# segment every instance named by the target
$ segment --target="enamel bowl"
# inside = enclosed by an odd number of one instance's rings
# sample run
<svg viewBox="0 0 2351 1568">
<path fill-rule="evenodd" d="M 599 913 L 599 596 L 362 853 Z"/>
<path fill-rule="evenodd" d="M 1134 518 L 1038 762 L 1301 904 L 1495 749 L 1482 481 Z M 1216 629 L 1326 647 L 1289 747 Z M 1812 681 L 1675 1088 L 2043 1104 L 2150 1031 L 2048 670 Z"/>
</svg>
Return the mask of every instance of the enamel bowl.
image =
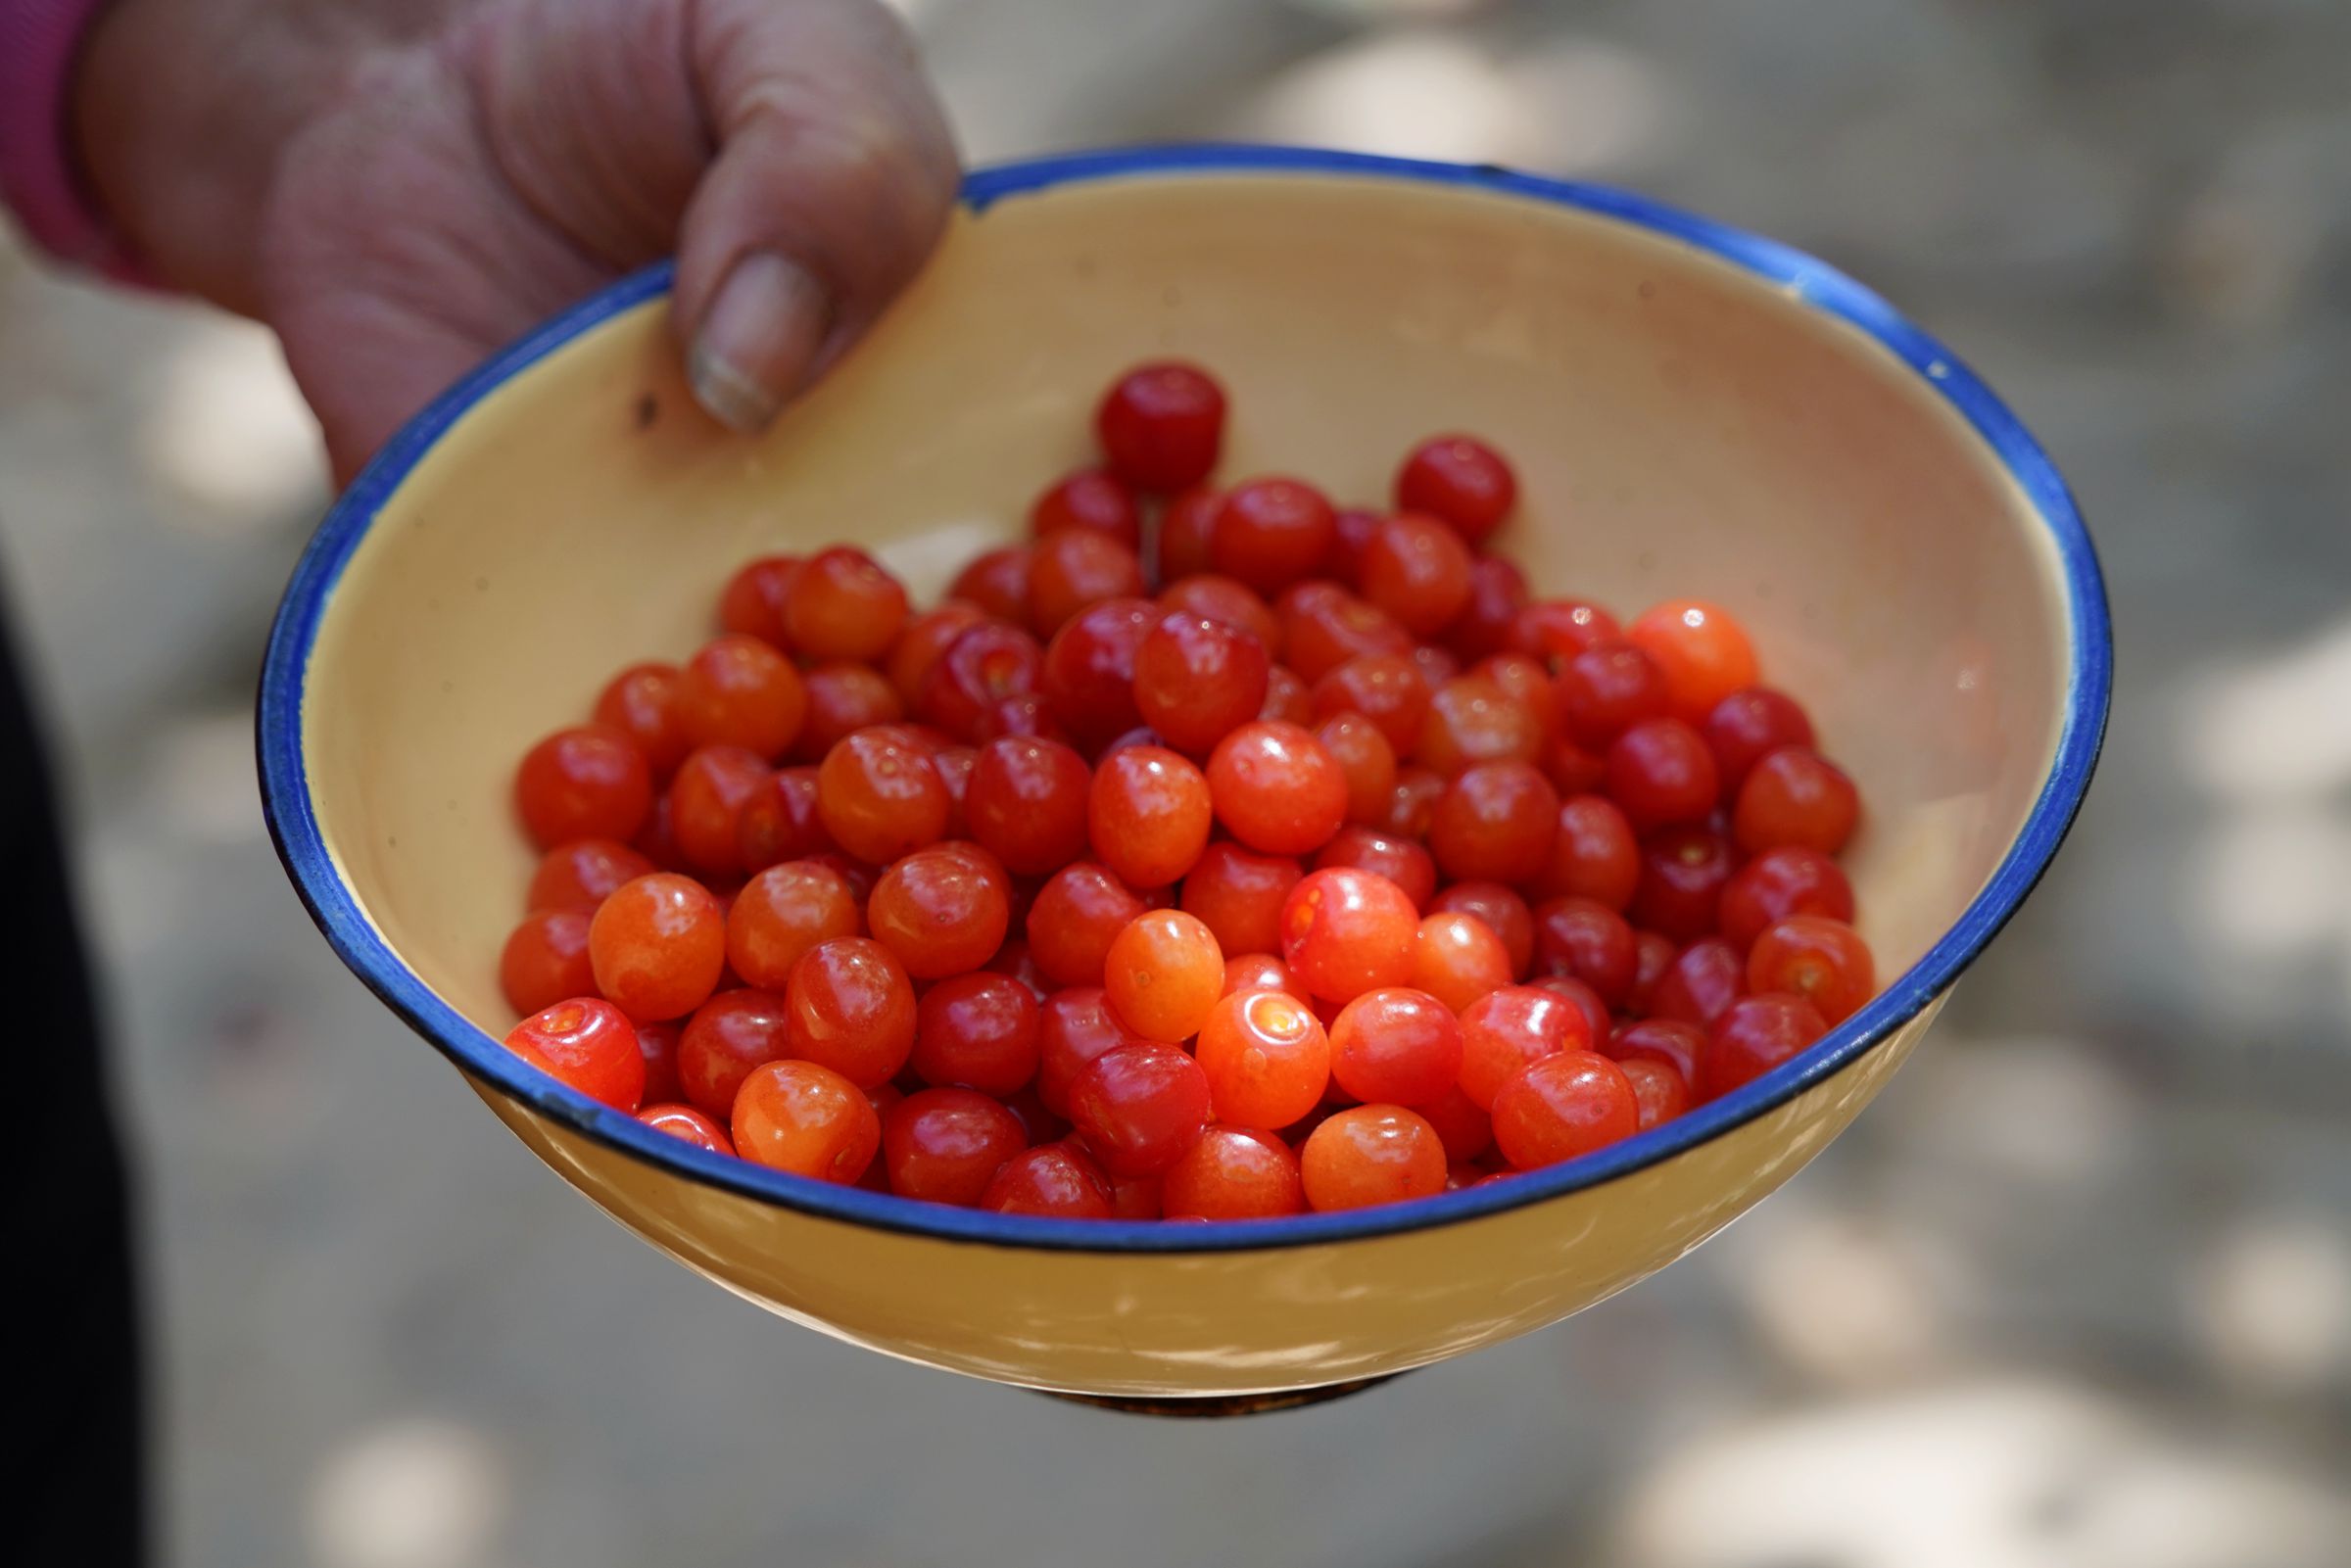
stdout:
<svg viewBox="0 0 2351 1568">
<path fill-rule="evenodd" d="M 258 723 L 264 803 L 287 869 L 333 947 L 545 1162 L 653 1247 L 777 1313 L 876 1350 L 988 1379 L 1117 1400 L 1191 1402 L 1353 1384 L 1550 1325 L 1671 1262 L 1789 1179 L 1849 1122 L 1911 1052 L 1946 992 L 2042 875 L 2087 788 L 2109 701 L 2110 630 L 2091 546 L 2059 477 L 2024 429 L 1957 359 L 1865 290 L 1804 255 L 1626 195 L 1501 172 L 1294 150 L 1220 147 L 1086 154 L 976 173 L 936 261 L 871 339 L 765 438 L 735 438 L 698 415 L 680 377 L 662 269 L 624 281 L 557 318 L 457 385 L 394 440 L 330 513 L 291 582 L 266 657 Z M 1299 471 L 1346 500 L 1383 499 L 1400 452 L 1439 428 L 1488 435 L 1518 463 L 1525 502 L 1500 541 L 1540 588 L 1594 596 L 1627 614 L 1669 594 L 1719 600 L 1752 628 L 1771 679 L 1800 693 L 1868 802 L 1867 824 L 1847 859 L 1887 989 L 1805 1057 L 1654 1132 L 1543 1173 L 1381 1210 L 1210 1227 L 1055 1221 L 937 1208 L 808 1181 L 699 1151 L 559 1087 L 505 1053 L 496 961 L 534 860 L 509 811 L 510 772 L 526 743 L 584 713 L 622 663 L 693 649 L 726 575 L 751 554 L 858 542 L 930 596 L 980 547 L 1017 535 L 1033 492 L 1087 454 L 1092 400 L 1131 361 L 1174 353 L 1212 366 L 1234 403 L 1223 472 Z"/>
</svg>

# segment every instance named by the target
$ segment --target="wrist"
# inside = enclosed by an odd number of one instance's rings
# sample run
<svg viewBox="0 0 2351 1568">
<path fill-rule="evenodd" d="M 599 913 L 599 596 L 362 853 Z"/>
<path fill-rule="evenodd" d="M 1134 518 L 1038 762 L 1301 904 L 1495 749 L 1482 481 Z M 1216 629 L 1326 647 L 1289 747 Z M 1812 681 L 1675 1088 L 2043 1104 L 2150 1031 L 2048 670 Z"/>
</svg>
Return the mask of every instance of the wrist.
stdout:
<svg viewBox="0 0 2351 1568">
<path fill-rule="evenodd" d="M 250 315 L 259 309 L 258 239 L 282 149 L 338 87 L 349 51 L 329 30 L 303 24 L 325 8 L 286 4 L 283 0 L 111 0 L 91 25 L 72 86 L 70 127 L 84 176 L 105 217 L 143 270 L 158 281 Z"/>
</svg>

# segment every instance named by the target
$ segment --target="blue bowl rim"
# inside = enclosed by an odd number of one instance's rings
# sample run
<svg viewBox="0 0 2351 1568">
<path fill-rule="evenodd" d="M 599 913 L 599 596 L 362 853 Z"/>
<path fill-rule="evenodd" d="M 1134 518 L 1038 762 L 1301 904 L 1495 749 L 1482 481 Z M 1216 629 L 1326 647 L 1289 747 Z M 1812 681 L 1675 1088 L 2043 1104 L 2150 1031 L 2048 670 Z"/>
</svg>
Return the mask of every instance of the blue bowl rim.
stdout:
<svg viewBox="0 0 2351 1568">
<path fill-rule="evenodd" d="M 266 645 L 257 709 L 257 749 L 264 814 L 286 871 L 329 944 L 374 993 L 462 1069 L 557 1124 L 676 1175 L 810 1215 L 939 1240 L 1068 1252 L 1199 1254 L 1326 1244 L 1469 1221 L 1601 1185 L 1700 1146 L 1837 1074 L 1924 1010 L 1991 941 L 2039 881 L 2078 813 L 2102 745 L 2112 686 L 2111 627 L 2100 567 L 2078 508 L 2059 472 L 2020 421 L 1958 357 L 1863 285 L 1799 250 L 1615 188 L 1531 175 L 1489 165 L 1464 166 L 1276 145 L 1186 144 L 1106 149 L 1043 157 L 971 171 L 961 197 L 970 212 L 1070 185 L 1204 175 L 1309 175 L 1445 186 L 1570 208 L 1652 231 L 1716 256 L 1866 333 L 1910 368 L 1978 431 L 2041 516 L 2062 565 L 2074 637 L 2066 712 L 2051 770 L 2027 821 L 1986 886 L 1921 960 L 1810 1050 L 1769 1073 L 1656 1129 L 1562 1164 L 1495 1183 L 1375 1209 L 1197 1226 L 1142 1221 L 1083 1221 L 958 1210 L 811 1180 L 701 1150 L 593 1101 L 528 1067 L 429 989 L 375 931 L 326 852 L 300 753 L 306 664 L 334 586 L 383 505 L 435 443 L 471 408 L 535 362 L 612 318 L 669 292 L 673 271 L 666 261 L 620 280 L 545 322 L 456 383 L 395 434 L 331 508 L 294 570 Z"/>
</svg>

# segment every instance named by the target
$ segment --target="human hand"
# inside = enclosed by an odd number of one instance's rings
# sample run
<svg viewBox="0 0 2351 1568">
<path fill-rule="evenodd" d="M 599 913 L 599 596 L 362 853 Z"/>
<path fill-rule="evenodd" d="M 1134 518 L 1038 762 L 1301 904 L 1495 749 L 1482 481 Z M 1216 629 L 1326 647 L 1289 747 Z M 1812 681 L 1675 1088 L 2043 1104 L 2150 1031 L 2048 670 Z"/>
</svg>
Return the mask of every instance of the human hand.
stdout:
<svg viewBox="0 0 2351 1568">
<path fill-rule="evenodd" d="M 323 428 L 337 476 L 348 477 L 407 417 L 487 353 L 616 274 L 676 252 L 675 314 L 697 400 L 732 427 L 756 429 L 858 336 L 921 264 L 943 224 L 958 174 L 950 137 L 899 22 L 871 0 L 117 0 L 98 24 L 76 87 L 75 117 L 82 157 L 109 214 L 162 279 L 269 323 Z"/>
</svg>

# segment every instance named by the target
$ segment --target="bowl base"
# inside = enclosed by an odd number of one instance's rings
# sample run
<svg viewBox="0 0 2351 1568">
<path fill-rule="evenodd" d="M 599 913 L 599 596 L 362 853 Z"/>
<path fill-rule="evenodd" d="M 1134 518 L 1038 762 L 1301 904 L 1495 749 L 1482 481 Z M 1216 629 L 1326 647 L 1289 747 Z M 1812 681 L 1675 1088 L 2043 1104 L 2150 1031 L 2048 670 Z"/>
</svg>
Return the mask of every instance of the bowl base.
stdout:
<svg viewBox="0 0 2351 1568">
<path fill-rule="evenodd" d="M 1319 1405 L 1372 1389 L 1403 1374 L 1395 1373 L 1318 1387 L 1262 1394 L 1223 1396 L 1156 1398 L 1093 1396 L 1040 1390 L 1052 1399 L 1128 1414 L 1181 1419 L 1218 1418 L 1256 1415 Z"/>
</svg>

